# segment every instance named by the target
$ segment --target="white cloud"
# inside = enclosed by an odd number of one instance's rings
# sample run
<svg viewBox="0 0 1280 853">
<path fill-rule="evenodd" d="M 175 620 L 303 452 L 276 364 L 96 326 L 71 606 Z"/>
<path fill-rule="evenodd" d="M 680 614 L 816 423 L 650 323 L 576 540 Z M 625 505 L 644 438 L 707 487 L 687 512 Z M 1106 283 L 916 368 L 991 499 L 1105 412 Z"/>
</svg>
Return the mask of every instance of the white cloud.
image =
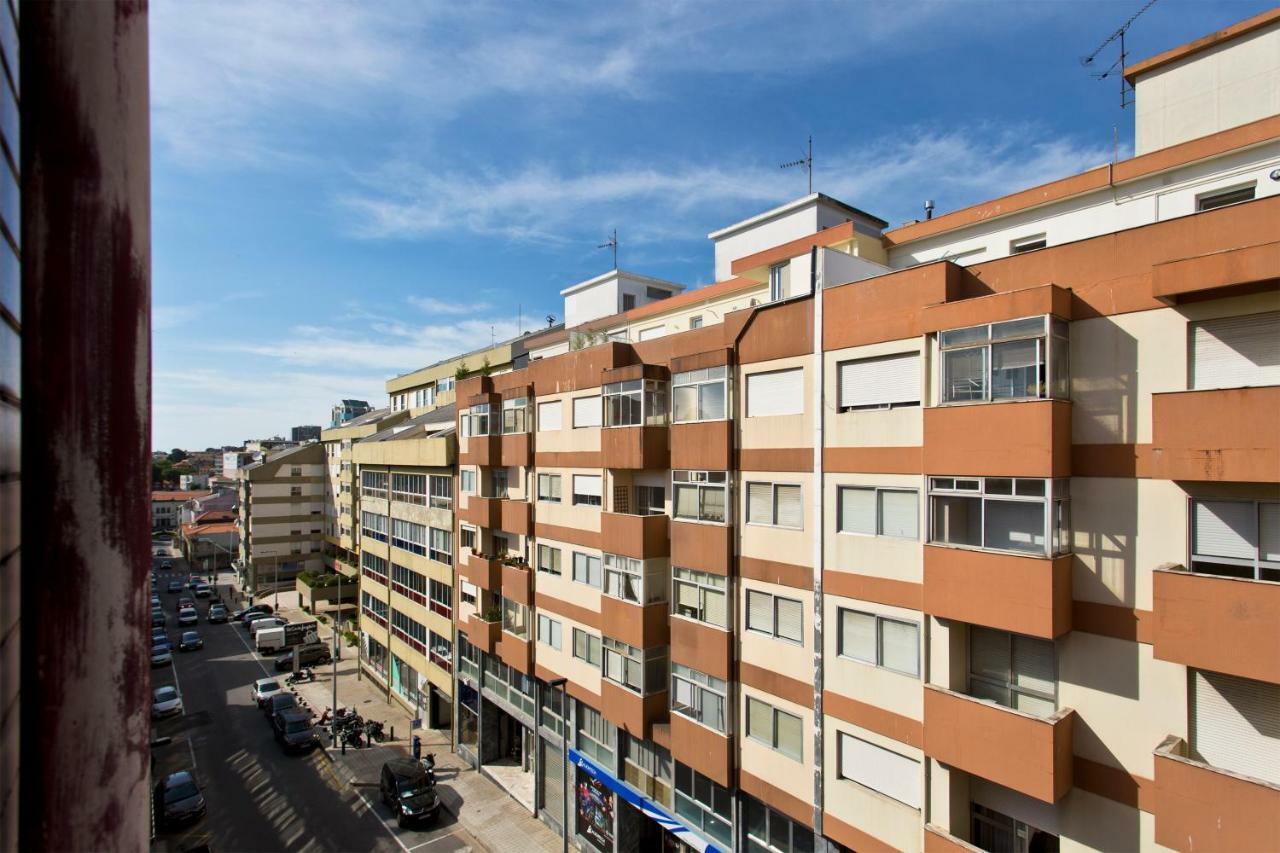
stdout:
<svg viewBox="0 0 1280 853">
<path fill-rule="evenodd" d="M 408 296 L 408 302 L 425 313 L 432 314 L 460 315 L 479 314 L 489 310 L 491 306 L 485 302 L 470 302 L 446 300 L 428 296 L 412 296 Z"/>
</svg>

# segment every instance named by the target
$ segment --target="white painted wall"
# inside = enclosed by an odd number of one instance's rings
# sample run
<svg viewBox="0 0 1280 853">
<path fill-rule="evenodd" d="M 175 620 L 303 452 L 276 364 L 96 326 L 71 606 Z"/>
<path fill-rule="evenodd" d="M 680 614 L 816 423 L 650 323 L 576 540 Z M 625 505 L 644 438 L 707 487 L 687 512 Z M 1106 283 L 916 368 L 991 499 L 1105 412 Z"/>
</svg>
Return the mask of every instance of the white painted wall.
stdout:
<svg viewBox="0 0 1280 853">
<path fill-rule="evenodd" d="M 617 278 L 611 278 L 565 296 L 565 323 L 567 328 L 572 328 L 591 320 L 617 313 L 621 301 L 619 295 Z"/>
<path fill-rule="evenodd" d="M 810 204 L 784 215 L 764 221 L 747 229 L 714 240 L 715 266 L 715 281 L 722 281 L 732 278 L 731 265 L 734 260 L 816 232 L 820 227 L 816 204 Z"/>
</svg>

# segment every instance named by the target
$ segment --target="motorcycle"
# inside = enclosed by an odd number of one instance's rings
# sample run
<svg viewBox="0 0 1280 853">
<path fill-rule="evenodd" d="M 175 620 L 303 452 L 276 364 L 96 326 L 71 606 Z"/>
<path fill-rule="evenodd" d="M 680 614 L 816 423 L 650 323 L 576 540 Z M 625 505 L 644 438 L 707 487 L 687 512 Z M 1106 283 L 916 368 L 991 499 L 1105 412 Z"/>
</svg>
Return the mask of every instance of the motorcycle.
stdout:
<svg viewBox="0 0 1280 853">
<path fill-rule="evenodd" d="M 431 786 L 434 787 L 436 783 L 435 770 L 435 757 L 434 753 L 427 753 L 419 760 L 428 777 Z"/>
<path fill-rule="evenodd" d="M 373 720 L 368 720 L 364 726 L 364 734 L 370 743 L 377 742 L 381 742 L 384 738 L 384 726 L 382 722 Z"/>
<path fill-rule="evenodd" d="M 340 736 L 344 745 L 354 748 L 359 748 L 363 746 L 363 741 L 359 729 L 352 728 L 348 728 L 341 731 Z"/>
<path fill-rule="evenodd" d="M 302 668 L 295 672 L 290 674 L 286 679 L 286 683 L 291 685 L 295 684 L 315 682 L 315 673 L 309 668 Z"/>
<path fill-rule="evenodd" d="M 320 718 L 318 724 L 322 726 L 326 726 L 334 720 L 335 716 L 340 720 L 347 716 L 348 712 L 345 707 L 339 706 L 335 715 L 331 707 L 326 706 Z"/>
</svg>

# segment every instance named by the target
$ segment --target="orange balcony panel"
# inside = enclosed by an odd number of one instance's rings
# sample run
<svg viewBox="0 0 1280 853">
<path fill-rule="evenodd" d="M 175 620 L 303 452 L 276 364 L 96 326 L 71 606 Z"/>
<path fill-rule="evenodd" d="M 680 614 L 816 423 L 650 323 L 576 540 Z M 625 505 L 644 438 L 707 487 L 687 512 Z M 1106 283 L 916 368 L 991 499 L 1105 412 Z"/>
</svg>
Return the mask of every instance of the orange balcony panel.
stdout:
<svg viewBox="0 0 1280 853">
<path fill-rule="evenodd" d="M 502 630 L 498 636 L 496 652 L 499 658 L 505 663 L 526 675 L 530 675 L 534 673 L 533 652 L 533 644 L 531 640 L 522 639 Z"/>
<path fill-rule="evenodd" d="M 670 751 L 673 759 L 690 767 L 725 787 L 734 788 L 734 758 L 735 750 L 732 738 L 714 731 L 678 714 L 670 714 Z"/>
<path fill-rule="evenodd" d="M 734 643 L 732 633 L 698 622 L 683 618 L 671 618 L 669 622 L 671 660 L 726 681 L 735 681 L 732 668 Z"/>
<path fill-rule="evenodd" d="M 488 436 L 471 436 L 466 439 L 466 449 L 458 455 L 460 464 L 469 465 L 492 466 L 501 464 L 502 436 L 498 435 L 490 435 Z"/>
<path fill-rule="evenodd" d="M 500 443 L 500 459 L 501 465 L 510 467 L 515 466 L 527 467 L 532 464 L 533 452 L 533 442 L 531 433 L 514 433 L 502 435 Z"/>
<path fill-rule="evenodd" d="M 1040 718 L 932 685 L 926 685 L 924 696 L 924 752 L 933 758 L 1048 803 L 1054 803 L 1069 791 L 1073 783 L 1073 733 L 1074 709 L 1061 709 L 1051 717 Z"/>
<path fill-rule="evenodd" d="M 471 614 L 466 629 L 466 633 L 470 642 L 489 655 L 495 653 L 498 640 L 501 633 L 501 621 L 488 622 L 480 618 L 478 614 Z"/>
<path fill-rule="evenodd" d="M 601 451 L 603 467 L 614 469 L 646 470 L 651 469 L 666 469 L 670 467 L 668 426 L 629 426 L 601 429 Z"/>
<path fill-rule="evenodd" d="M 670 551 L 669 518 L 665 515 L 637 515 L 617 513 L 601 513 L 601 541 L 608 552 L 641 559 L 669 556 Z"/>
<path fill-rule="evenodd" d="M 649 738 L 654 724 L 667 722 L 668 691 L 664 690 L 647 696 L 642 696 L 607 679 L 601 679 L 601 712 L 607 720 L 636 737 Z"/>
<path fill-rule="evenodd" d="M 1269 285 L 1273 288 L 1280 274 L 1280 242 L 1270 242 L 1156 264 L 1152 269 L 1151 286 L 1152 297 L 1171 303 L 1181 301 L 1181 297 L 1232 295 Z"/>
<path fill-rule="evenodd" d="M 709 470 L 727 470 L 734 467 L 732 455 L 733 443 L 733 424 L 728 420 L 674 424 L 670 427 L 671 463 L 672 469 Z"/>
<path fill-rule="evenodd" d="M 501 508 L 499 499 L 470 495 L 467 499 L 467 506 L 459 511 L 460 520 L 483 528 L 492 529 L 499 527 L 501 520 Z"/>
<path fill-rule="evenodd" d="M 926 474 L 985 476 L 1062 477 L 1071 475 L 1071 403 L 1059 399 L 930 407 L 924 410 L 924 470 Z"/>
<path fill-rule="evenodd" d="M 600 598 L 600 617 L 603 634 L 641 649 L 668 645 L 670 641 L 669 624 L 669 604 L 665 602 L 642 606 L 625 601 L 603 594 Z"/>
<path fill-rule="evenodd" d="M 926 823 L 925 829 L 924 844 L 924 853 L 969 853 L 982 850 L 951 834 L 944 829 Z"/>
<path fill-rule="evenodd" d="M 954 300 L 925 307 L 921 312 L 921 330 L 926 333 L 936 332 L 1039 315 L 1049 314 L 1068 320 L 1072 319 L 1072 294 L 1070 290 L 1051 284 L 1046 284 L 1024 289 Z"/>
<path fill-rule="evenodd" d="M 1154 657 L 1158 659 L 1272 683 L 1280 683 L 1280 583 L 1195 574 L 1179 567 L 1158 569 L 1153 573 L 1154 627 L 1152 639 Z"/>
<path fill-rule="evenodd" d="M 684 568 L 706 571 L 725 576 L 731 575 L 733 526 L 681 521 L 673 519 L 670 523 L 671 564 Z"/>
<path fill-rule="evenodd" d="M 498 527 L 505 532 L 525 536 L 532 535 L 532 504 L 523 500 L 515 500 L 505 499 L 500 502 L 500 515 Z"/>
<path fill-rule="evenodd" d="M 488 591 L 497 592 L 502 588 L 503 578 L 502 565 L 500 559 L 488 559 L 481 555 L 473 553 L 467 553 L 459 565 L 459 573 L 462 578 L 475 585 Z"/>
<path fill-rule="evenodd" d="M 1056 638 L 1070 630 L 1072 609 L 1071 555 L 1048 558 L 927 545 L 924 549 L 923 608 L 932 615 L 1048 639 Z"/>
<path fill-rule="evenodd" d="M 508 598 L 526 606 L 533 606 L 533 570 L 528 566 L 515 566 L 503 563 L 501 567 L 501 593 L 504 598 Z"/>
<path fill-rule="evenodd" d="M 1280 385 L 1262 387 L 1162 393 L 1152 395 L 1152 478 L 1174 480 L 1250 482 L 1274 483 L 1280 480 Z"/>
<path fill-rule="evenodd" d="M 1186 757 L 1186 743 L 1171 735 L 1155 750 L 1154 773 L 1154 798 L 1155 840 L 1157 844 L 1178 851 L 1235 851 L 1280 849 L 1280 786 L 1221 770 Z"/>
</svg>

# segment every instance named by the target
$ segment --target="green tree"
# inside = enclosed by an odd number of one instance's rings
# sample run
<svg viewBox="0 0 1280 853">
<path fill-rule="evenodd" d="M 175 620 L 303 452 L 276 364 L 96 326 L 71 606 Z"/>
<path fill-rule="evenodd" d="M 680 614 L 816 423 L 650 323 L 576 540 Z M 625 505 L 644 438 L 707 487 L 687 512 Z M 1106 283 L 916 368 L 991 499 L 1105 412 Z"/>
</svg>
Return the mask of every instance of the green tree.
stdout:
<svg viewBox="0 0 1280 853">
<path fill-rule="evenodd" d="M 169 460 L 175 463 L 180 462 L 188 458 L 188 453 L 184 450 L 180 448 L 173 448 L 169 454 Z"/>
<path fill-rule="evenodd" d="M 492 371 L 492 367 L 488 358 L 489 357 L 485 357 L 479 370 L 479 375 L 486 377 L 490 375 Z"/>
</svg>

